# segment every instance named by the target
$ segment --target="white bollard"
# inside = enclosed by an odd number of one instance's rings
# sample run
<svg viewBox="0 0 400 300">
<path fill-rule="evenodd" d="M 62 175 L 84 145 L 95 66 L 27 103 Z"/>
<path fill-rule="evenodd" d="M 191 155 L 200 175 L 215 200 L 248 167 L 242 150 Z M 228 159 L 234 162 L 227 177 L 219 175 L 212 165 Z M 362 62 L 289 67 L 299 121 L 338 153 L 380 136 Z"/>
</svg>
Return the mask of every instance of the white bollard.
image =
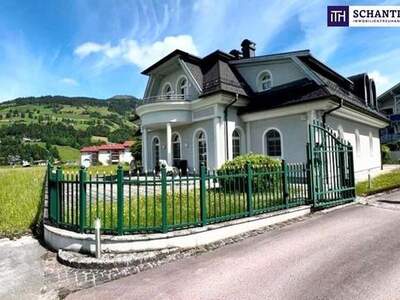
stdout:
<svg viewBox="0 0 400 300">
<path fill-rule="evenodd" d="M 101 256 L 101 237 L 100 233 L 101 225 L 101 220 L 97 218 L 94 222 L 95 232 L 95 244 L 96 242 L 95 255 L 97 259 L 98 257 L 98 260 Z"/>
</svg>

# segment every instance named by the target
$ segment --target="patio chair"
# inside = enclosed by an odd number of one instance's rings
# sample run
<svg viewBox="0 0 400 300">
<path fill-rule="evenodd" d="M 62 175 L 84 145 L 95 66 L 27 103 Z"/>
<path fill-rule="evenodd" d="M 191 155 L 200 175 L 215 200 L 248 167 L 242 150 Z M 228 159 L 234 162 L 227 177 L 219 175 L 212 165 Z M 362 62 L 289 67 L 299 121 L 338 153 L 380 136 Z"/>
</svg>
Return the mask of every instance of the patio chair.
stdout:
<svg viewBox="0 0 400 300">
<path fill-rule="evenodd" d="M 166 170 L 166 174 L 170 176 L 176 176 L 178 173 L 178 169 L 176 167 L 170 166 L 168 165 L 166 160 L 159 160 L 159 165 L 161 166 L 165 166 Z"/>
</svg>

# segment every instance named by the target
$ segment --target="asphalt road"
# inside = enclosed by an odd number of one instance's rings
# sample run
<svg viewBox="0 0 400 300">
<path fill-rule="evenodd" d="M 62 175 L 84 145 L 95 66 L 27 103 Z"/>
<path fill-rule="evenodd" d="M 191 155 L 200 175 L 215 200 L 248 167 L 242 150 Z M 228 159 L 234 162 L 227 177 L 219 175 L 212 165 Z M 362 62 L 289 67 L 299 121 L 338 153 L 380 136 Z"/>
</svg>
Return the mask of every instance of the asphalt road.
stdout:
<svg viewBox="0 0 400 300">
<path fill-rule="evenodd" d="M 46 250 L 33 238 L 29 236 L 25 236 L 15 241 L 4 239 L 0 239 L 0 299 L 38 299 L 41 295 L 41 290 L 44 281 L 43 276 L 43 266 L 41 256 L 45 254 Z"/>
<path fill-rule="evenodd" d="M 400 192 L 391 200 L 390 206 L 370 206 L 354 205 L 324 214 L 318 214 L 306 220 L 256 236 L 202 255 L 181 260 L 154 269 L 69 295 L 68 299 L 250 299 L 400 299 L 400 210 L 393 206 L 400 197 Z"/>
</svg>

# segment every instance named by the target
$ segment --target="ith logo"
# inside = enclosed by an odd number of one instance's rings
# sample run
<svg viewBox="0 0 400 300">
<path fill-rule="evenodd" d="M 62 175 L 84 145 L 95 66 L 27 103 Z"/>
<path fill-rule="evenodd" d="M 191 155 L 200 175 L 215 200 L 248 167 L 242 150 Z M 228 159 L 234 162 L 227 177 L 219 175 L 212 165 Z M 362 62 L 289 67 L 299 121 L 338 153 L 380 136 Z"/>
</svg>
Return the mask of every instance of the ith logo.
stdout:
<svg viewBox="0 0 400 300">
<path fill-rule="evenodd" d="M 327 9 L 327 25 L 330 26 L 349 26 L 349 7 L 347 6 L 328 6 Z"/>
</svg>

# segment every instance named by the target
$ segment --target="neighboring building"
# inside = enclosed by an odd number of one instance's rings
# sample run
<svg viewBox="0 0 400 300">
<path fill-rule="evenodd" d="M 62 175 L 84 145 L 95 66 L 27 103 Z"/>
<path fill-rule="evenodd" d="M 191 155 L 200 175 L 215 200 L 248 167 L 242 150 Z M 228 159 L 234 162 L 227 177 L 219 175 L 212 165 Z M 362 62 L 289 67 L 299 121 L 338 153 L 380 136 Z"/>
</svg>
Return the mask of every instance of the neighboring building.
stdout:
<svg viewBox="0 0 400 300">
<path fill-rule="evenodd" d="M 353 144 L 356 178 L 363 178 L 369 170 L 380 170 L 381 164 L 379 129 L 388 126 L 388 120 L 376 110 L 376 100 L 374 83 L 365 73 L 347 78 L 342 76 L 312 56 L 308 50 L 259 56 L 255 56 L 255 44 L 246 39 L 242 43 L 242 51 L 233 50 L 228 54 L 218 50 L 202 58 L 197 57 L 180 50 L 174 51 L 142 72 L 149 77 L 143 100 L 135 111 L 141 120 L 143 150 L 142 157 L 145 171 L 151 171 L 159 159 L 165 159 L 169 165 L 178 165 L 181 160 L 185 161 L 192 172 L 203 162 L 211 169 L 218 168 L 226 161 L 246 152 L 262 153 L 291 162 L 306 162 L 306 149 L 308 130 L 308 124 L 316 120 L 325 120 L 328 125 L 337 130 L 338 134 Z"/>
<path fill-rule="evenodd" d="M 390 120 L 390 125 L 387 127 L 381 130 L 381 143 L 395 143 L 400 141 L 400 82 L 379 96 L 377 100 L 378 104 L 378 108 L 380 112 L 386 115 Z"/>
<path fill-rule="evenodd" d="M 98 146 L 94 146 L 84 147 L 80 150 L 81 154 L 81 165 L 87 167 L 94 164 L 106 165 L 122 163 L 130 163 L 133 159 L 133 157 L 130 149 L 133 144 L 133 141 L 126 141 L 122 144 L 106 144 Z"/>
</svg>

